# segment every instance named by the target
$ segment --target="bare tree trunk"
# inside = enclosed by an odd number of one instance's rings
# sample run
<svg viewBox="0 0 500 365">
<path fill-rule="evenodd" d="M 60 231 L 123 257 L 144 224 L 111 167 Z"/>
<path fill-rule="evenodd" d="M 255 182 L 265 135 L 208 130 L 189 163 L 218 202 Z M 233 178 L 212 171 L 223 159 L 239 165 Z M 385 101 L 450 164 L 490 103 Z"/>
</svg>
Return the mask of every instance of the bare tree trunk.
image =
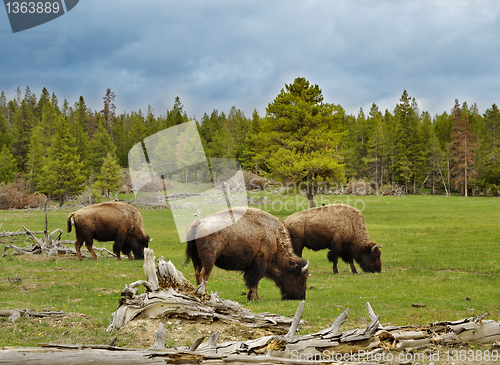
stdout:
<svg viewBox="0 0 500 365">
<path fill-rule="evenodd" d="M 308 182 L 306 190 L 306 194 L 309 204 L 309 208 L 313 208 L 316 207 L 314 200 L 314 183 Z"/>
</svg>

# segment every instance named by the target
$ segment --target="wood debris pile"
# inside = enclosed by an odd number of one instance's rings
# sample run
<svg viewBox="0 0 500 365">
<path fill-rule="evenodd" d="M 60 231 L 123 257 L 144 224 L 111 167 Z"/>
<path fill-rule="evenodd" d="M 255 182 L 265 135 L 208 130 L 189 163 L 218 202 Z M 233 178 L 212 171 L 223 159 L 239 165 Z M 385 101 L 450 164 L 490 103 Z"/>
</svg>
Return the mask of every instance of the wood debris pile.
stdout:
<svg viewBox="0 0 500 365">
<path fill-rule="evenodd" d="M 74 241 L 70 240 L 61 240 L 62 230 L 58 228 L 52 232 L 48 233 L 48 227 L 47 212 L 45 209 L 45 231 L 31 231 L 23 225 L 24 232 L 19 229 L 17 232 L 0 232 L 0 238 L 19 236 L 23 235 L 32 240 L 33 243 L 24 247 L 20 247 L 13 244 L 5 244 L 2 257 L 4 257 L 8 255 L 9 250 L 12 250 L 11 254 L 24 255 L 22 254 L 37 255 L 42 255 L 53 256 L 62 254 L 63 255 L 67 254 L 76 256 L 76 249 L 73 247 L 67 247 L 64 245 L 74 245 Z M 93 247 L 93 250 L 101 253 L 101 256 L 110 257 L 116 257 L 116 254 L 105 248 Z M 89 258 L 93 257 L 82 252 L 82 257 Z M 34 234 L 43 234 L 43 238 L 37 238 Z M 5 219 L 4 219 L 0 225 L 1 228 Z"/>
</svg>

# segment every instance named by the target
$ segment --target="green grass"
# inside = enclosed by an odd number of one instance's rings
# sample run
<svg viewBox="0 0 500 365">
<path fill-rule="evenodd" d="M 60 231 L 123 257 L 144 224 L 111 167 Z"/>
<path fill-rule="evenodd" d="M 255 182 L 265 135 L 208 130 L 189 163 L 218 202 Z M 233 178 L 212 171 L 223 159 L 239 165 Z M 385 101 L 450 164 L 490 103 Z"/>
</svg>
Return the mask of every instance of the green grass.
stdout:
<svg viewBox="0 0 500 365">
<path fill-rule="evenodd" d="M 346 309 L 350 309 L 349 318 L 343 329 L 363 326 L 367 323 L 366 301 L 370 303 L 384 324 L 402 325 L 409 324 L 426 324 L 441 320 L 453 320 L 485 313 L 489 319 L 500 320 L 500 293 L 498 289 L 500 274 L 500 235 L 496 227 L 500 221 L 500 200 L 495 198 L 471 197 L 420 196 L 388 197 L 318 196 L 316 204 L 344 202 L 363 210 L 371 239 L 382 246 L 383 271 L 379 274 L 351 274 L 347 264 L 339 262 L 339 275 L 332 275 L 332 266 L 326 257 L 327 251 L 304 251 L 304 256 L 311 264 L 304 318 L 308 325 L 302 333 L 312 332 L 330 325 L 336 317 Z M 74 314 L 68 318 L 62 318 L 55 324 L 39 319 L 20 319 L 14 325 L 0 317 L 0 346 L 31 345 L 42 342 L 87 343 L 108 344 L 116 334 L 106 334 L 106 328 L 117 305 L 120 294 L 125 285 L 144 278 L 142 262 L 101 258 L 97 262 L 87 259 L 79 263 L 74 257 L 41 258 L 25 255 L 0 257 L 0 309 L 27 308 L 36 311 L 57 309 Z M 266 311 L 293 317 L 298 301 L 281 301 L 279 291 L 272 281 L 263 278 L 259 288 L 260 301 L 248 302 L 243 292 L 247 290 L 240 273 L 224 271 L 216 268 L 209 279 L 208 291 L 219 291 L 221 297 L 238 301 L 247 308 L 257 312 Z M 185 244 L 180 243 L 171 212 L 167 210 L 151 209 L 142 211 L 147 233 L 154 238 L 150 245 L 157 257 L 163 256 L 174 263 L 191 282 L 195 283 L 192 265 L 183 266 Z M 43 230 L 45 224 L 43 211 L 0 211 L 0 222 L 7 217 L 1 230 L 16 231 L 24 225 L 31 230 Z M 268 194 L 272 201 L 262 208 L 281 218 L 306 207 L 303 196 Z M 65 232 L 67 214 L 74 210 L 70 207 L 64 210 L 54 209 L 49 211 L 49 231 L 60 228 Z M 2 243 L 14 242 L 18 245 L 32 243 L 22 238 L 2 239 Z M 134 338 L 120 338 L 117 345 L 126 346 L 133 345 Z M 23 280 L 15 285 L 7 280 L 17 275 Z M 426 308 L 413 308 L 411 304 L 417 302 L 426 304 Z M 96 243 L 96 246 L 111 248 L 112 243 Z M 63 239 L 75 239 L 73 233 L 63 235 Z"/>
</svg>

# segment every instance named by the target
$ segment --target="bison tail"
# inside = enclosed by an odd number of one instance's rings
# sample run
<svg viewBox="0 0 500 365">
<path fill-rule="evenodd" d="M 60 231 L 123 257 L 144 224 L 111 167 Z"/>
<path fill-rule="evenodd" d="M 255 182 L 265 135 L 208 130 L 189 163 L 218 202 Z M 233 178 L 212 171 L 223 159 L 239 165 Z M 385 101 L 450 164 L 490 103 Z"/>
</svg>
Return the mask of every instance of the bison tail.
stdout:
<svg viewBox="0 0 500 365">
<path fill-rule="evenodd" d="M 74 213 L 72 213 L 68 216 L 67 225 L 67 232 L 70 233 L 72 228 L 72 222 L 71 220 L 74 215 Z"/>
<path fill-rule="evenodd" d="M 195 243 L 196 242 L 192 240 L 187 242 L 186 253 L 186 258 L 184 264 L 185 267 L 191 260 L 192 256 L 196 254 Z"/>
<path fill-rule="evenodd" d="M 196 247 L 196 233 L 197 225 L 196 225 L 191 224 L 187 229 L 186 234 L 187 243 L 186 250 L 186 259 L 184 263 L 184 265 L 186 265 L 190 262 L 192 258 L 196 259 L 198 254 Z"/>
</svg>

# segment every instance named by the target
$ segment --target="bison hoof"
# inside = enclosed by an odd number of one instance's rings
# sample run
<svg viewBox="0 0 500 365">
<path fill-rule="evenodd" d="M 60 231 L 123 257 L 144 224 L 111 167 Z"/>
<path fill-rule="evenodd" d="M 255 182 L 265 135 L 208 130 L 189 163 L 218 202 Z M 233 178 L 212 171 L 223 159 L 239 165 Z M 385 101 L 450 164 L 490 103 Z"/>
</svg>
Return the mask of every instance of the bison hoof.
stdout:
<svg viewBox="0 0 500 365">
<path fill-rule="evenodd" d="M 260 300 L 260 299 L 256 291 L 252 290 L 250 290 L 247 295 L 247 299 L 250 301 L 255 300 Z"/>
</svg>

